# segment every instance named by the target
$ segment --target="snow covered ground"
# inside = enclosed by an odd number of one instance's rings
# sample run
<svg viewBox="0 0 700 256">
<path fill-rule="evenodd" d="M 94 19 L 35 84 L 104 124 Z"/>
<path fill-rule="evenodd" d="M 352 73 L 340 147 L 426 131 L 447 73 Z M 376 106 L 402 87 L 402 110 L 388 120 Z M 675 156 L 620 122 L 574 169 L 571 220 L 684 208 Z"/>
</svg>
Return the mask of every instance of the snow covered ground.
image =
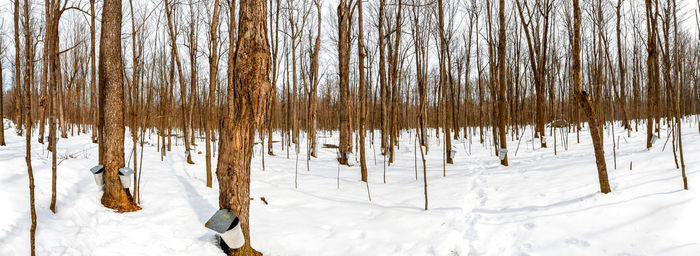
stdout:
<svg viewBox="0 0 700 256">
<path fill-rule="evenodd" d="M 576 133 L 569 134 L 568 151 L 557 140 L 557 156 L 549 137 L 550 148 L 541 148 L 531 141 L 531 129 L 527 130 L 518 149 L 518 141 L 508 141 L 510 167 L 502 167 L 490 147 L 479 145 L 476 136 L 469 150 L 468 140 L 452 142 L 456 153 L 455 164 L 446 166 L 443 178 L 442 143 L 433 136 L 427 159 L 429 210 L 424 212 L 423 181 L 419 151 L 417 180 L 414 134 L 406 132 L 402 137 L 395 164 L 386 167 L 386 185 L 383 181 L 384 162 L 379 150 L 368 149 L 370 202 L 365 184 L 360 181 L 359 166 L 337 168 L 334 149 L 319 149 L 319 156 L 306 163 L 306 145 L 302 143 L 298 159 L 293 151 L 288 155 L 277 142 L 274 149 L 278 156 L 265 157 L 265 171 L 262 170 L 259 144 L 252 165 L 251 204 L 252 245 L 266 255 L 700 255 L 700 134 L 696 122 L 683 124 L 683 140 L 690 191 L 683 190 L 680 170 L 675 168 L 670 140 L 664 151 L 667 130 L 650 151 L 645 150 L 645 135 L 641 131 L 628 138 L 618 126 L 615 135 L 620 137 L 615 170 L 610 131 L 605 131 L 607 163 L 613 192 L 606 195 L 599 193 L 598 179 L 588 129 L 581 132 L 581 144 L 576 144 Z M 143 167 L 141 211 L 123 214 L 114 213 L 100 205 L 101 190 L 94 183 L 88 169 L 96 164 L 97 148 L 86 134 L 58 141 L 58 190 L 57 215 L 49 211 L 51 188 L 50 154 L 37 141 L 34 133 L 32 159 L 35 176 L 38 221 L 37 238 L 37 255 L 224 255 L 215 244 L 215 236 L 203 224 L 218 208 L 218 183 L 211 189 L 205 187 L 204 142 L 197 142 L 194 166 L 185 164 L 182 141 L 162 161 L 154 145 L 146 145 Z M 0 151 L 0 255 L 27 255 L 29 248 L 29 215 L 28 182 L 24 157 L 24 138 L 18 137 L 12 128 L 5 126 L 6 145 Z M 335 143 L 335 134 L 319 134 L 319 143 Z M 298 166 L 298 188 L 295 188 L 295 166 Z M 126 149 L 131 150 L 130 138 L 127 134 Z M 269 204 L 262 203 L 259 197 L 265 197 Z"/>
</svg>

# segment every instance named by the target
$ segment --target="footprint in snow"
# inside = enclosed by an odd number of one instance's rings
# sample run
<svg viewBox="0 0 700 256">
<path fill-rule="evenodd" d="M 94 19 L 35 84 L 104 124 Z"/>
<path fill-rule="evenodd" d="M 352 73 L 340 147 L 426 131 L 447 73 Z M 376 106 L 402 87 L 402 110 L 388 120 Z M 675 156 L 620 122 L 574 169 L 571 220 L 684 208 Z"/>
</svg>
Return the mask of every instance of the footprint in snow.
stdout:
<svg viewBox="0 0 700 256">
<path fill-rule="evenodd" d="M 569 238 L 565 240 L 566 243 L 570 245 L 576 246 L 580 248 L 585 248 L 590 246 L 590 245 L 587 241 L 574 238 Z"/>
</svg>

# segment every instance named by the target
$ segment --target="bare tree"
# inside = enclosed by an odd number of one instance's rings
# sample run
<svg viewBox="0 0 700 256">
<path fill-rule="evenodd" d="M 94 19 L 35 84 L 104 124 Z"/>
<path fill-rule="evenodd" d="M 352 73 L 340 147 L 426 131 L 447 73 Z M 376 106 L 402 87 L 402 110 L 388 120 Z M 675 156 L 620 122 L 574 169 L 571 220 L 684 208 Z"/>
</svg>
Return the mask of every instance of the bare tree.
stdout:
<svg viewBox="0 0 700 256">
<path fill-rule="evenodd" d="M 574 24 L 573 42 L 572 46 L 573 64 L 573 78 L 574 88 L 579 107 L 584 109 L 585 114 L 588 115 L 590 131 L 593 143 L 599 179 L 600 188 L 602 193 L 608 193 L 611 191 L 608 179 L 607 170 L 604 153 L 603 151 L 602 134 L 598 121 L 591 103 L 590 97 L 586 92 L 581 90 L 581 60 L 580 56 L 581 50 L 580 46 L 581 38 L 581 14 L 578 0 L 573 0 Z"/>
<path fill-rule="evenodd" d="M 658 103 L 659 74 L 658 73 L 658 52 L 656 48 L 657 42 L 657 26 L 658 4 L 656 0 L 645 0 L 646 20 L 648 35 L 647 48 L 648 56 L 647 60 L 648 80 L 649 80 L 647 88 L 647 138 L 646 147 L 651 149 L 652 143 L 651 143 L 654 126 L 654 117 Z"/>
<path fill-rule="evenodd" d="M 185 83 L 184 75 L 182 69 L 182 65 L 179 56 L 177 44 L 177 39 L 176 33 L 174 27 L 174 18 L 172 14 L 173 10 L 170 4 L 170 0 L 164 0 L 165 8 L 171 42 L 172 49 L 172 53 L 175 59 L 177 66 L 178 79 L 180 87 L 180 96 L 181 104 L 183 135 L 187 159 L 187 163 L 194 164 L 191 157 L 190 148 L 190 144 L 188 130 L 188 122 L 187 99 L 186 95 L 187 89 L 184 83 Z"/>
<path fill-rule="evenodd" d="M 506 126 L 506 97 L 505 92 L 507 84 L 506 77 L 506 72 L 505 68 L 506 64 L 505 60 L 506 50 L 506 35 L 505 31 L 506 27 L 505 18 L 505 4 L 504 0 L 499 0 L 499 32 L 498 55 L 498 78 L 500 86 L 498 98 L 499 118 L 498 122 L 500 149 L 507 149 L 506 141 L 507 139 L 505 134 Z M 501 165 L 508 166 L 507 154 L 501 159 Z M 504 152 L 499 151 L 499 154 L 503 154 Z"/>
<path fill-rule="evenodd" d="M 550 18 L 550 14 L 553 7 L 553 0 L 536 0 L 535 7 L 531 9 L 527 2 L 523 2 L 525 12 L 521 5 L 521 1 L 516 1 L 517 8 L 522 26 L 525 31 L 530 58 L 530 62 L 534 80 L 536 95 L 536 137 L 541 136 L 545 136 L 544 123 L 544 91 L 547 54 L 549 34 Z M 532 19 L 535 14 L 541 15 L 541 19 Z M 546 147 L 546 140 L 541 141 L 541 147 Z M 539 24 L 538 20 L 542 20 L 542 24 Z M 541 34 L 539 34 L 540 30 L 540 26 L 542 27 Z"/>
<path fill-rule="evenodd" d="M 208 111 L 209 115 L 206 119 L 206 130 L 205 128 L 206 137 L 205 141 L 206 151 L 205 155 L 206 161 L 206 187 L 212 187 L 212 173 L 211 166 L 212 148 L 210 144 L 213 137 L 212 133 L 214 120 L 213 121 L 213 116 L 216 111 L 215 102 L 216 97 L 215 93 L 216 93 L 215 89 L 217 84 L 218 60 L 218 38 L 217 34 L 219 25 L 218 26 L 219 18 L 219 0 L 215 0 L 214 3 L 212 18 L 210 25 L 210 43 L 211 41 L 209 60 L 209 106 Z"/>
<path fill-rule="evenodd" d="M 105 96 L 104 105 L 100 106 L 104 108 L 105 131 L 104 158 L 104 169 L 105 188 L 101 201 L 104 206 L 122 212 L 136 211 L 141 208 L 135 205 L 127 189 L 123 188 L 119 178 L 118 169 L 125 167 L 124 152 L 125 129 L 124 122 L 124 95 L 123 70 L 121 40 L 122 8 L 121 0 L 105 0 L 103 6 L 100 41 L 99 72 L 99 85 Z"/>
<path fill-rule="evenodd" d="M 5 141 L 4 132 L 4 104 L 3 100 L 4 96 L 4 92 L 2 74 L 2 60 L 5 56 L 5 51 L 4 36 L 0 34 L 0 146 L 4 146 L 6 145 Z"/>
<path fill-rule="evenodd" d="M 221 135 L 217 168 L 217 177 L 219 181 L 219 207 L 223 209 L 229 209 L 234 211 L 240 220 L 245 239 L 244 246 L 231 254 L 238 255 L 261 255 L 251 247 L 249 220 L 250 167 L 255 126 L 261 127 L 265 118 L 266 105 L 272 86 L 270 82 L 270 50 L 267 41 L 267 1 L 240 1 L 237 49 L 229 48 L 229 72 L 227 97 L 228 106 Z M 230 40 L 234 40 L 233 23 L 235 12 L 235 5 L 232 1 L 230 6 L 231 23 L 229 31 Z"/>
<path fill-rule="evenodd" d="M 350 113 L 349 78 L 350 42 L 349 33 L 350 19 L 350 4 L 345 0 L 340 0 L 337 10 L 338 22 L 338 52 L 340 83 L 339 82 L 340 120 L 340 126 L 339 149 L 340 155 L 339 160 L 340 164 L 348 165 L 348 161 L 346 152 L 352 152 L 350 128 Z"/>
<path fill-rule="evenodd" d="M 31 4 L 30 0 L 25 0 L 23 8 L 24 12 L 24 22 L 23 22 L 25 41 L 25 65 L 24 84 L 25 88 L 24 114 L 26 115 L 24 119 L 25 123 L 26 134 L 25 138 L 26 148 L 25 157 L 29 181 L 30 207 L 31 220 L 30 235 L 30 245 L 31 255 L 35 256 L 35 236 L 37 225 L 37 218 L 35 206 L 34 183 L 34 179 L 31 158 L 31 132 L 32 128 L 31 109 L 31 85 L 29 77 L 31 73 L 29 68 L 33 68 L 31 34 L 29 5 L 30 7 Z M 18 30 L 19 0 L 15 0 L 15 34 L 17 40 L 18 38 Z M 16 49 L 18 50 L 19 42 L 16 42 Z M 19 51 L 15 52 L 16 56 L 20 56 L 19 55 Z M 20 76 L 19 71 L 14 76 Z M 14 63 L 19 67 L 19 62 Z M 20 93 L 19 89 L 14 93 Z M 14 58 L 18 61 L 19 57 Z"/>
<path fill-rule="evenodd" d="M 22 136 L 23 117 L 22 98 L 21 100 L 22 90 L 20 84 L 21 84 L 20 73 L 21 66 L 20 57 L 20 51 L 19 22 L 19 0 L 14 0 L 15 2 L 13 15 L 14 27 L 15 60 L 14 63 L 15 70 L 14 71 L 14 92 L 15 100 L 14 98 L 15 111 L 16 131 L 18 136 Z"/>
<path fill-rule="evenodd" d="M 360 98 L 359 127 L 358 134 L 359 132 L 359 139 L 361 171 L 361 180 L 367 183 L 367 168 L 365 156 L 365 134 L 366 116 L 365 117 L 366 106 L 365 71 L 365 56 L 366 52 L 364 44 L 363 6 L 362 4 L 363 0 L 358 0 L 358 54 L 359 76 L 359 94 Z"/>
</svg>

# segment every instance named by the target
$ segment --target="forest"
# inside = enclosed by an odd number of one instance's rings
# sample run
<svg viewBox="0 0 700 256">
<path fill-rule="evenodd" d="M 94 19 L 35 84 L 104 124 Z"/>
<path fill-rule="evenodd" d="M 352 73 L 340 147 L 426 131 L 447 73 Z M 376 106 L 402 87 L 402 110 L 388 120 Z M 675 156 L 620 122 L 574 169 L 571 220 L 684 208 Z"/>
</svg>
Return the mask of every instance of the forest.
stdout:
<svg viewBox="0 0 700 256">
<path fill-rule="evenodd" d="M 700 255 L 700 195 L 696 181 L 700 179 L 700 0 L 72 0 L 0 0 L 0 255 L 584 255 Z"/>
</svg>

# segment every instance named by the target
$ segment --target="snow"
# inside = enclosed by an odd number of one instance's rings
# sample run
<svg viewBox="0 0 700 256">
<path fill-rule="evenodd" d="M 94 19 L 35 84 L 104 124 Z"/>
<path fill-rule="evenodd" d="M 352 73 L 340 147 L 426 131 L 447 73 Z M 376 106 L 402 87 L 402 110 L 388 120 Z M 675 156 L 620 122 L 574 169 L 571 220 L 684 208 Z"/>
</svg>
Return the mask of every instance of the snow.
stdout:
<svg viewBox="0 0 700 256">
<path fill-rule="evenodd" d="M 279 143 L 275 144 L 276 157 L 265 156 L 265 171 L 261 169 L 260 145 L 256 145 L 252 163 L 251 204 L 252 245 L 266 255 L 700 255 L 700 205 L 697 181 L 700 177 L 700 136 L 696 122 L 683 123 L 684 151 L 690 190 L 683 190 L 680 170 L 675 168 L 670 140 L 664 151 L 667 131 L 662 128 L 662 136 L 649 152 L 645 148 L 645 133 L 641 130 L 628 137 L 619 126 L 614 130 L 620 139 L 617 155 L 617 170 L 614 166 L 610 129 L 605 132 L 605 148 L 612 193 L 601 195 L 588 129 L 582 131 L 579 145 L 575 133 L 568 133 L 568 151 L 563 148 L 558 136 L 556 156 L 551 136 L 548 148 L 541 148 L 531 140 L 531 128 L 527 128 L 515 156 L 518 140 L 508 140 L 510 167 L 502 167 L 491 146 L 478 144 L 478 134 L 470 147 L 467 140 L 452 141 L 457 154 L 453 165 L 447 165 L 443 176 L 443 143 L 433 136 L 427 157 L 429 210 L 424 212 L 423 180 L 420 154 L 414 151 L 415 132 L 403 132 L 394 164 L 386 167 L 386 185 L 383 181 L 383 156 L 368 143 L 369 188 L 372 201 L 368 200 L 367 186 L 360 181 L 359 164 L 338 169 L 334 149 L 319 148 L 318 158 L 311 158 L 307 172 L 305 139 L 301 137 L 298 160 L 293 150 L 288 157 Z M 214 188 L 205 187 L 204 142 L 199 140 L 193 155 L 194 165 L 186 165 L 182 141 L 161 161 L 153 140 L 144 150 L 141 211 L 121 214 L 100 206 L 101 189 L 95 185 L 89 169 L 97 163 L 97 149 L 86 133 L 58 141 L 57 214 L 48 210 L 51 194 L 51 164 L 49 152 L 36 141 L 36 132 L 32 140 L 32 161 L 35 174 L 37 221 L 37 255 L 222 255 L 212 231 L 204 227 L 204 223 L 218 208 L 218 185 L 214 178 Z M 24 138 L 16 135 L 13 128 L 5 126 L 7 146 L 0 149 L 0 255 L 27 255 L 29 250 L 29 207 Z M 338 133 L 319 133 L 319 143 L 335 143 Z M 127 133 L 126 150 L 130 154 L 131 140 Z M 264 196 L 269 204 L 264 204 L 259 198 Z M 295 189 L 295 171 L 298 175 Z"/>
</svg>

